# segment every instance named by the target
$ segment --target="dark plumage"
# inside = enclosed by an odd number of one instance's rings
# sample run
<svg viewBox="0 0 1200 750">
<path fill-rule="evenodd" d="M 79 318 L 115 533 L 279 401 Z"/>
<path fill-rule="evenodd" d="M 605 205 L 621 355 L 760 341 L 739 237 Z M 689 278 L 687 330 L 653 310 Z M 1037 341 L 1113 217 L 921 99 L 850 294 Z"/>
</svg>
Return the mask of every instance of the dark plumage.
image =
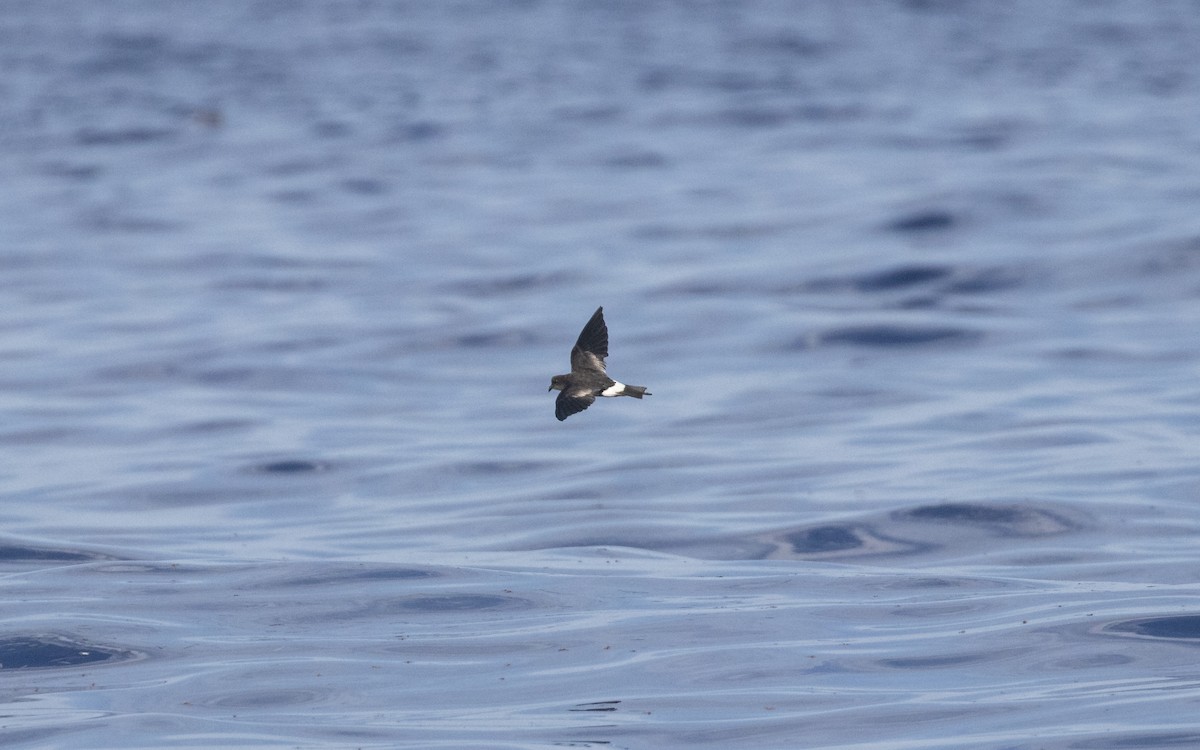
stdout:
<svg viewBox="0 0 1200 750">
<path fill-rule="evenodd" d="M 603 308 L 599 307 L 581 332 L 571 352 L 571 373 L 553 376 L 549 390 L 561 390 L 556 402 L 555 416 L 561 421 L 571 415 L 587 409 L 598 396 L 612 397 L 629 396 L 640 399 L 649 394 L 645 387 L 622 384 L 607 376 L 605 360 L 608 355 L 608 332 L 603 316 Z"/>
</svg>

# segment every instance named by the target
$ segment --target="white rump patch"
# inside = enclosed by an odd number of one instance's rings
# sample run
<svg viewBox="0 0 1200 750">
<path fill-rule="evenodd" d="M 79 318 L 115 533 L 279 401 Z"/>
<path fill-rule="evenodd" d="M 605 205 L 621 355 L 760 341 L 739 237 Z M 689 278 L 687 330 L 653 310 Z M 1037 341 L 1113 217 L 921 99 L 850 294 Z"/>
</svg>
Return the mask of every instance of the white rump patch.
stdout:
<svg viewBox="0 0 1200 750">
<path fill-rule="evenodd" d="M 614 384 L 601 392 L 599 395 L 606 397 L 614 397 L 623 395 L 625 387 L 625 385 L 619 382 L 614 382 Z"/>
</svg>

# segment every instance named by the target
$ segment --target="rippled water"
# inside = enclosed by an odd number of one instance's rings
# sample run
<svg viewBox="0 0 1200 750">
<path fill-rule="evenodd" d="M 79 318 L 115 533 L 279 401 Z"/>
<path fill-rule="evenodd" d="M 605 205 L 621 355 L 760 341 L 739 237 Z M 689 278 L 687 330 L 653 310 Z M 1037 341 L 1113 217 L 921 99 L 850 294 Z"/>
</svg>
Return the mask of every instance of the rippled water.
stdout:
<svg viewBox="0 0 1200 750">
<path fill-rule="evenodd" d="M 1174 748 L 1200 746 L 1200 584 L 1200 211 L 1200 18 L 1188 3 L 602 3 L 84 2 L 8 3 L 0 17 L 0 349 L 5 363 L 0 401 L 0 739 L 6 747 L 170 748 L 251 747 Z M 587 317 L 605 305 L 614 376 L 651 387 L 653 398 L 607 400 L 560 424 L 546 389 Z"/>
</svg>

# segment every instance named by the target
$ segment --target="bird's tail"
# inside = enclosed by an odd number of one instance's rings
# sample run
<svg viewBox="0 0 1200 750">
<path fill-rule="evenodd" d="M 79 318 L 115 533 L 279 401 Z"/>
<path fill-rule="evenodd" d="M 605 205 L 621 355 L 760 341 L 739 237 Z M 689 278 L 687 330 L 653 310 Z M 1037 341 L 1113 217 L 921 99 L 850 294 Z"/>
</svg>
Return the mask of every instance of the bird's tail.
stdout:
<svg viewBox="0 0 1200 750">
<path fill-rule="evenodd" d="M 654 395 L 647 392 L 647 387 L 629 385 L 625 384 L 621 395 L 625 395 L 640 399 L 647 395 Z"/>
</svg>

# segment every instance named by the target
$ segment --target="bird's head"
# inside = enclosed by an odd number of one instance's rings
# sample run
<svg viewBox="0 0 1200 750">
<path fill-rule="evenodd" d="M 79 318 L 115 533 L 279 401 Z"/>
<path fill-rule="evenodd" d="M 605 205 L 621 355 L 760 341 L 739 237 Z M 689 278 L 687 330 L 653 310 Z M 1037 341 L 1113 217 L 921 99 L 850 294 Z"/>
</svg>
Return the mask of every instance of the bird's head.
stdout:
<svg viewBox="0 0 1200 750">
<path fill-rule="evenodd" d="M 559 390 L 564 390 L 566 386 L 566 381 L 565 383 L 566 376 L 562 375 L 557 375 L 552 377 L 551 383 L 549 387 L 548 391 Z"/>
</svg>

